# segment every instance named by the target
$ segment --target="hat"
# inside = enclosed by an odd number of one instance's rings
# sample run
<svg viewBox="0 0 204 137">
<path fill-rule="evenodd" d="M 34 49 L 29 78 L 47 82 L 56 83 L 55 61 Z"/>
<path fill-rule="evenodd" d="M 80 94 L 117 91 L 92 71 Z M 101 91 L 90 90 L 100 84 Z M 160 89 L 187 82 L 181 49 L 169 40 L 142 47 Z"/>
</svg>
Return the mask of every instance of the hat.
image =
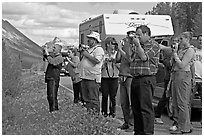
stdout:
<svg viewBox="0 0 204 137">
<path fill-rule="evenodd" d="M 99 42 L 101 42 L 100 38 L 100 34 L 96 32 L 92 31 L 89 35 L 86 36 L 90 38 L 94 38 Z"/>
<path fill-rule="evenodd" d="M 130 27 L 126 29 L 126 33 L 129 34 L 132 32 L 135 33 L 136 31 L 135 32 L 136 28 L 132 27 Z"/>
</svg>

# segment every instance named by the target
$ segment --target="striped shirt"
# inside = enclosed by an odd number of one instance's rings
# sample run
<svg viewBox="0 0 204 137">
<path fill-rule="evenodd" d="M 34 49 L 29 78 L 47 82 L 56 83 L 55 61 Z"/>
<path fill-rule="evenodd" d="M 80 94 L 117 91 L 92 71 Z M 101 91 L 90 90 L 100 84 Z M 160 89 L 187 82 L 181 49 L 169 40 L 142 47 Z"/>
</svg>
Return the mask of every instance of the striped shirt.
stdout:
<svg viewBox="0 0 204 137">
<path fill-rule="evenodd" d="M 133 54 L 135 55 L 131 56 L 135 58 L 132 58 L 132 62 L 130 64 L 130 69 L 132 76 L 141 76 L 152 75 L 156 75 L 156 74 L 158 70 L 159 57 L 160 49 L 159 44 L 153 40 L 150 40 L 143 45 L 142 46 L 147 57 L 147 59 L 146 61 L 142 61 L 138 55 L 137 52 L 133 51 Z"/>
</svg>

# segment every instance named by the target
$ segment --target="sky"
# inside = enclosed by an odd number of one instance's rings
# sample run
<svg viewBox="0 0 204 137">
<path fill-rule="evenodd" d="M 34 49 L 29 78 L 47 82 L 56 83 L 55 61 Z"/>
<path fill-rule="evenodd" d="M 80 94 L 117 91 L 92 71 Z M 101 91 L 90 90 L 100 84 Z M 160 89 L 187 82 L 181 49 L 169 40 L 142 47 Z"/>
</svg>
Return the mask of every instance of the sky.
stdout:
<svg viewBox="0 0 204 137">
<path fill-rule="evenodd" d="M 124 9 L 133 10 L 140 14 L 144 14 L 148 11 L 153 9 L 154 6 L 156 6 L 157 2 L 123 2 L 125 1 L 119 2 L 84 2 L 80 1 L 76 2 L 30 2 L 27 1 L 23 2 L 2 2 L 2 19 L 9 21 L 10 23 L 29 38 L 40 46 L 44 45 L 45 43 L 54 39 L 54 37 L 58 37 L 63 40 L 70 44 L 77 45 L 78 43 L 79 25 L 83 20 L 99 15 L 106 13 L 107 14 L 112 14 L 114 10 Z"/>
</svg>

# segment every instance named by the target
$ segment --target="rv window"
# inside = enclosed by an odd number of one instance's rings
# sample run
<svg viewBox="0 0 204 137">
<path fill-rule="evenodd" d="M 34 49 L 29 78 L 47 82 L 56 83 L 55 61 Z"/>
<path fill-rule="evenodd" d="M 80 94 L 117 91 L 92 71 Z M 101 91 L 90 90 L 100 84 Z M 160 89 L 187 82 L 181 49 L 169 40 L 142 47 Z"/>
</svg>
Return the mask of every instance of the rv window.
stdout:
<svg viewBox="0 0 204 137">
<path fill-rule="evenodd" d="M 102 21 L 100 21 L 99 24 L 99 33 L 102 33 Z"/>
<path fill-rule="evenodd" d="M 84 34 L 82 32 L 81 37 L 81 44 L 84 44 Z"/>
</svg>

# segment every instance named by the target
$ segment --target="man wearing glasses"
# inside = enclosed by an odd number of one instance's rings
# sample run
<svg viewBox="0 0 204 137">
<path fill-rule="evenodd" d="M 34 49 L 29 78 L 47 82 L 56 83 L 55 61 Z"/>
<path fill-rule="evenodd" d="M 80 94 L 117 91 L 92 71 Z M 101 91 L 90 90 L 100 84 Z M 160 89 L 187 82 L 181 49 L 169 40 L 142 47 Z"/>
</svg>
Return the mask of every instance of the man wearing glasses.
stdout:
<svg viewBox="0 0 204 137">
<path fill-rule="evenodd" d="M 131 102 L 134 118 L 134 134 L 137 135 L 149 135 L 154 134 L 154 111 L 152 103 L 153 95 L 154 90 L 156 85 L 156 76 L 155 76 L 158 70 L 159 58 L 160 48 L 159 44 L 152 39 L 150 39 L 151 33 L 150 28 L 145 25 L 140 26 L 136 28 L 136 35 L 138 36 L 133 38 L 133 45 L 130 66 L 130 71 L 133 77 L 133 79 L 131 85 Z"/>
</svg>

